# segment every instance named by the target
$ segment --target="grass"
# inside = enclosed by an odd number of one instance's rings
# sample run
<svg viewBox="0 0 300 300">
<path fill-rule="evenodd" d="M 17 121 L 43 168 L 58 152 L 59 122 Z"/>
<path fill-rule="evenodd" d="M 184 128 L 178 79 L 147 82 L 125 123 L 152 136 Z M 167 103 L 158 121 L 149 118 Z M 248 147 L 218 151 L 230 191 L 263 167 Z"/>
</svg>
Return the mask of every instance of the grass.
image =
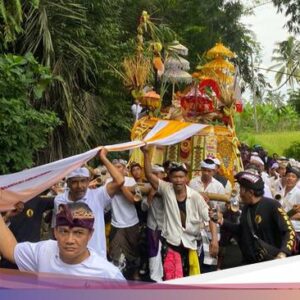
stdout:
<svg viewBox="0 0 300 300">
<path fill-rule="evenodd" d="M 300 131 L 292 131 L 288 132 L 278 132 L 258 133 L 260 134 L 252 133 L 244 133 L 239 135 L 240 142 L 244 142 L 251 146 L 255 144 L 259 144 L 263 146 L 267 151 L 268 149 L 269 154 L 276 153 L 280 155 L 284 155 L 284 150 L 288 148 L 294 142 L 300 142 Z"/>
</svg>

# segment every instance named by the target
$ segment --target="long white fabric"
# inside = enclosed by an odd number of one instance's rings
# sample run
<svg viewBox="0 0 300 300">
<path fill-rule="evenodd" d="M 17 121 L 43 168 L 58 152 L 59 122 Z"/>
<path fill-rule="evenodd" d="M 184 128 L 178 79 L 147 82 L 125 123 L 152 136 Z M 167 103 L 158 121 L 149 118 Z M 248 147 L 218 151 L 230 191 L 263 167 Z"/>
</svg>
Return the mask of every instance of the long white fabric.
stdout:
<svg viewBox="0 0 300 300">
<path fill-rule="evenodd" d="M 163 282 L 166 284 L 185 285 L 217 284 L 256 284 L 287 283 L 299 283 L 300 281 L 298 274 L 300 266 L 300 256 L 293 256 L 283 259 L 277 259 L 270 261 L 248 265 L 224 270 L 176 279 Z"/>
<path fill-rule="evenodd" d="M 4 175 L 0 176 L 0 211 L 4 211 L 13 209 L 15 204 L 20 201 L 26 202 L 50 187 L 63 178 L 70 172 L 84 164 L 95 156 L 103 146 L 100 146 L 83 153 L 43 165 L 12 174 Z M 189 123 L 174 121 L 159 120 L 154 127 L 142 141 L 134 141 L 118 144 L 104 146 L 110 151 L 124 151 L 140 147 L 146 144 L 155 145 L 170 145 L 175 144 L 192 136 L 208 125 Z"/>
</svg>

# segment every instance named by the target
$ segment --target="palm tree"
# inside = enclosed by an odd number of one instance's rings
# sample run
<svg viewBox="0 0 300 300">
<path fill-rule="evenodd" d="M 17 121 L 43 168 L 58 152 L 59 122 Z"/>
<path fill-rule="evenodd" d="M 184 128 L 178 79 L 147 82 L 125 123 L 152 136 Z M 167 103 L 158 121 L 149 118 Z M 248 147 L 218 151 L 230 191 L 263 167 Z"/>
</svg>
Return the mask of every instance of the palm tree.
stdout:
<svg viewBox="0 0 300 300">
<path fill-rule="evenodd" d="M 95 63 L 91 54 L 92 47 L 85 36 L 88 29 L 85 7 L 76 1 L 64 0 L 57 1 L 51 0 L 40 0 L 38 8 L 24 6 L 24 27 L 23 34 L 19 42 L 21 53 L 32 52 L 39 62 L 49 67 L 58 80 L 46 91 L 43 101 L 39 103 L 35 103 L 36 107 L 40 107 L 55 111 L 63 123 L 58 129 L 54 131 L 49 143 L 49 149 L 48 153 L 43 153 L 41 160 L 54 160 L 81 150 L 88 147 L 88 139 L 91 135 L 92 127 L 90 120 L 91 112 L 95 111 L 95 103 L 92 98 L 92 84 L 91 75 L 96 68 Z"/>
<path fill-rule="evenodd" d="M 49 67 L 56 80 L 45 92 L 42 100 L 31 103 L 37 109 L 46 109 L 55 112 L 62 122 L 60 127 L 54 130 L 45 151 L 38 153 L 37 162 L 38 164 L 58 159 L 90 148 L 100 144 L 118 142 L 128 139 L 130 132 L 128 128 L 131 123 L 130 102 L 122 90 L 122 84 L 115 74 L 111 66 L 119 63 L 127 52 L 130 41 L 124 38 L 120 26 L 120 14 L 122 10 L 122 0 L 111 0 L 107 1 L 91 0 L 11 0 L 0 2 L 0 43 L 3 51 L 21 55 L 32 52 L 39 63 Z"/>
<path fill-rule="evenodd" d="M 8 43 L 14 40 L 16 36 L 16 34 L 20 33 L 22 30 L 21 24 L 23 19 L 22 5 L 21 0 L 12 0 L 8 2 L 4 1 L 0 1 L 0 38 L 4 47 L 6 47 Z"/>
<path fill-rule="evenodd" d="M 300 80 L 300 61 L 299 57 L 300 53 L 300 42 L 294 37 L 290 36 L 287 40 L 280 42 L 276 43 L 276 47 L 273 51 L 272 61 L 277 62 L 268 69 L 270 70 L 276 68 L 277 72 L 275 76 L 275 80 L 278 87 L 282 82 L 284 78 L 285 80 L 282 85 L 287 84 L 293 88 L 295 83 L 298 83 Z"/>
</svg>

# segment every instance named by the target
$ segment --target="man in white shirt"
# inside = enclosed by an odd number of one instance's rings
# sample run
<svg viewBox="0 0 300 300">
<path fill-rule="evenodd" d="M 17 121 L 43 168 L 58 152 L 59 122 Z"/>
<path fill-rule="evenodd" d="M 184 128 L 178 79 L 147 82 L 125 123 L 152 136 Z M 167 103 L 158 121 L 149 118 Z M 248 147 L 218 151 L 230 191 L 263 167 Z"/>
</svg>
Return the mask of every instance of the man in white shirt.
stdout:
<svg viewBox="0 0 300 300">
<path fill-rule="evenodd" d="M 281 201 L 282 206 L 284 209 L 290 216 L 291 221 L 296 232 L 296 236 L 299 244 L 300 238 L 300 213 L 292 213 L 292 210 L 295 210 L 296 207 L 299 207 L 300 203 L 300 190 L 297 185 L 299 181 L 300 177 L 300 170 L 298 167 L 294 167 L 288 166 L 286 170 L 285 182 L 286 182 L 285 186 L 282 191 L 281 195 L 282 197 L 280 203 Z"/>
<path fill-rule="evenodd" d="M 136 181 L 131 177 L 125 176 L 127 172 L 126 161 L 119 159 L 112 160 L 114 166 L 125 179 L 125 181 L 119 192 L 115 194 L 111 201 L 112 209 L 112 213 L 111 228 L 109 246 L 109 256 L 112 261 L 123 273 L 127 279 L 139 280 L 138 270 L 139 266 L 139 251 L 138 247 L 139 237 L 139 221 L 135 205 L 134 193 L 133 195 L 130 188 L 136 185 Z"/>
<path fill-rule="evenodd" d="M 212 240 L 210 246 L 211 255 L 216 256 L 218 251 L 218 247 L 216 227 L 210 220 L 208 214 L 208 206 L 201 195 L 186 185 L 187 181 L 187 169 L 183 164 L 177 163 L 172 163 L 169 168 L 169 178 L 170 182 L 163 181 L 153 174 L 151 166 L 148 147 L 141 147 L 144 154 L 144 165 L 146 177 L 154 189 L 158 190 L 158 192 L 162 197 L 164 204 L 164 220 L 162 234 L 165 240 L 164 245 L 166 248 L 166 253 L 163 264 L 164 270 L 164 279 L 167 280 L 195 274 L 199 273 L 199 264 L 197 254 L 197 240 L 204 222 L 209 222 L 212 233 Z"/>
<path fill-rule="evenodd" d="M 274 183 L 273 187 L 274 189 L 274 198 L 277 195 L 281 195 L 282 193 L 283 188 L 284 190 L 285 183 L 286 177 L 285 179 L 286 171 L 286 167 L 287 167 L 286 163 L 279 163 L 279 166 L 276 171 L 278 173 L 279 177 Z"/>
<path fill-rule="evenodd" d="M 0 213 L 0 252 L 3 257 L 16 264 L 21 271 L 41 272 L 92 277 L 96 278 L 109 279 L 124 280 L 124 278 L 118 269 L 91 249 L 87 245 L 93 234 L 94 216 L 92 211 L 85 203 L 79 202 L 72 202 L 74 203 L 62 204 L 59 208 L 56 217 L 56 225 L 54 232 L 56 240 L 50 240 L 34 243 L 26 242 L 18 243 L 10 230 L 5 224 Z"/>
<path fill-rule="evenodd" d="M 260 167 L 256 164 L 251 163 L 246 166 L 245 171 L 246 171 L 253 174 L 261 176 L 263 180 L 264 180 L 262 176 L 261 175 L 261 167 Z M 269 185 L 264 181 L 265 185 L 264 186 L 264 194 L 263 196 L 267 198 L 271 198 L 272 200 L 273 196 Z"/>
<path fill-rule="evenodd" d="M 211 193 L 225 195 L 226 193 L 224 186 L 216 179 L 213 177 L 215 173 L 216 167 L 215 162 L 211 159 L 207 158 L 201 162 L 201 176 L 194 177 L 191 181 L 190 180 L 189 186 L 201 194 L 205 196 L 206 193 Z M 224 208 L 225 207 L 223 203 L 221 203 L 214 201 L 209 201 L 210 205 Z"/>
<path fill-rule="evenodd" d="M 269 175 L 265 170 L 265 164 L 264 162 L 256 152 L 253 152 L 251 157 L 250 160 L 250 164 L 252 164 L 256 165 L 259 171 L 259 173 L 265 184 L 265 197 L 267 197 L 272 198 L 271 187 L 270 179 Z M 268 190 L 267 194 L 266 191 L 266 190 Z"/>
<path fill-rule="evenodd" d="M 279 168 L 279 164 L 277 162 L 273 162 L 269 169 L 269 176 L 270 187 L 273 198 L 274 198 L 275 194 L 275 188 L 277 180 L 280 178 L 279 174 L 275 171 Z"/>
<path fill-rule="evenodd" d="M 205 197 L 207 193 L 211 193 L 221 195 L 225 195 L 226 193 L 224 186 L 216 179 L 213 177 L 215 173 L 216 167 L 215 163 L 212 159 L 208 158 L 201 162 L 200 166 L 201 170 L 201 176 L 194 177 L 190 182 L 189 186 L 199 193 Z M 210 272 L 216 270 L 217 262 L 218 262 L 217 258 L 211 256 L 207 245 L 210 238 L 210 233 L 209 228 L 205 227 L 201 232 L 202 243 L 200 245 L 200 255 L 201 267 L 202 273 Z M 225 203 L 207 199 L 209 200 L 208 205 L 212 208 L 220 210 L 223 212 L 225 211 Z"/>
<path fill-rule="evenodd" d="M 111 203 L 111 199 L 123 184 L 124 178 L 107 158 L 107 151 L 104 147 L 100 152 L 100 159 L 105 166 L 112 177 L 112 179 L 110 183 L 104 186 L 102 186 L 96 189 L 88 189 L 89 184 L 90 174 L 87 168 L 80 168 L 70 173 L 67 177 L 67 184 L 68 188 L 65 193 L 56 196 L 54 203 L 54 211 L 52 221 L 52 228 L 55 228 L 55 217 L 59 205 L 74 202 L 85 202 L 91 209 L 95 216 L 95 231 L 89 242 L 89 246 L 95 250 L 97 254 L 105 258 L 107 257 L 106 248 L 104 213 L 105 207 Z"/>
</svg>

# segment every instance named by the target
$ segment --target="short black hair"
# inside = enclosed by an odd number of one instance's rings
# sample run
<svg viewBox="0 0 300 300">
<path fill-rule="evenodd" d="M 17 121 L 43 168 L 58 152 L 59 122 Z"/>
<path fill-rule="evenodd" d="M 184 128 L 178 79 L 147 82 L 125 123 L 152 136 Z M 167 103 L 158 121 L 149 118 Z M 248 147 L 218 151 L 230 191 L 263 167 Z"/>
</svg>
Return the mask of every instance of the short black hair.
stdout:
<svg viewBox="0 0 300 300">
<path fill-rule="evenodd" d="M 142 169 L 142 167 L 139 163 L 135 162 L 133 162 L 131 163 L 129 169 L 130 167 L 130 171 L 132 171 L 133 168 L 138 167 L 141 169 Z"/>
<path fill-rule="evenodd" d="M 167 161 L 163 162 L 163 165 L 162 165 L 166 172 L 167 170 L 168 172 L 169 167 L 171 163 L 171 160 L 165 160 Z"/>
<path fill-rule="evenodd" d="M 82 202 L 74 201 L 75 202 L 70 202 L 69 204 L 69 202 L 65 204 L 71 212 L 81 209 L 82 209 L 87 212 L 92 213 L 94 212 L 91 209 L 86 203 Z"/>
<path fill-rule="evenodd" d="M 170 174 L 174 172 L 182 171 L 183 172 L 186 174 L 188 173 L 188 171 L 185 164 L 184 163 L 176 162 L 172 162 L 169 164 L 168 173 Z"/>
</svg>

